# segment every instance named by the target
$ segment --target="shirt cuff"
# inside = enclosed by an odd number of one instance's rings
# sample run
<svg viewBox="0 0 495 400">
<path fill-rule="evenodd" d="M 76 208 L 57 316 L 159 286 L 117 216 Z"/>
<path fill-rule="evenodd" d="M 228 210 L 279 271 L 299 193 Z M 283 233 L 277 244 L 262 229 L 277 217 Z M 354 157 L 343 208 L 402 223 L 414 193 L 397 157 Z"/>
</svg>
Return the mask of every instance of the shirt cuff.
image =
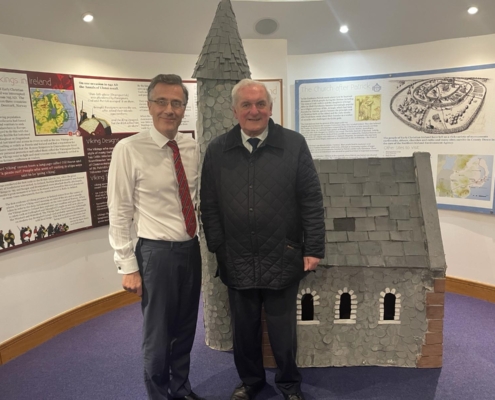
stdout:
<svg viewBox="0 0 495 400">
<path fill-rule="evenodd" d="M 119 274 L 130 274 L 140 270 L 139 269 L 136 258 L 134 256 L 134 258 L 123 260 L 116 261 L 117 268 Z"/>
</svg>

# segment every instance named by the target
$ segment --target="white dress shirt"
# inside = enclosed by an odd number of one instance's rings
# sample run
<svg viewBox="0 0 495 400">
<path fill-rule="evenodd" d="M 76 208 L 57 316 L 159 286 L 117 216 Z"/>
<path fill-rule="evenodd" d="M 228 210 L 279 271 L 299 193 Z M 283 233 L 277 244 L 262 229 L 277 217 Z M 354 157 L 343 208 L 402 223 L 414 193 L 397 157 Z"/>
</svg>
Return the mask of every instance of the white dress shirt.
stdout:
<svg viewBox="0 0 495 400">
<path fill-rule="evenodd" d="M 132 222 L 138 237 L 155 240 L 176 241 L 186 241 L 192 239 L 187 233 L 180 200 L 172 150 L 167 144 L 169 140 L 153 127 L 151 129 L 120 140 L 114 148 L 108 174 L 108 180 L 109 236 L 110 244 L 115 251 L 114 260 L 120 274 L 129 274 L 138 270 L 131 233 Z M 178 132 L 175 138 L 177 143 L 188 182 L 192 201 L 196 205 L 199 162 L 200 157 L 199 146 L 193 138 Z"/>
<path fill-rule="evenodd" d="M 241 136 L 243 144 L 249 151 L 251 154 L 253 150 L 253 149 L 251 144 L 247 140 L 253 137 L 249 136 L 241 129 Z M 268 134 L 268 125 L 265 130 L 259 135 L 252 138 L 256 138 L 260 139 L 260 142 L 258 143 L 258 147 L 261 145 L 266 138 Z"/>
</svg>

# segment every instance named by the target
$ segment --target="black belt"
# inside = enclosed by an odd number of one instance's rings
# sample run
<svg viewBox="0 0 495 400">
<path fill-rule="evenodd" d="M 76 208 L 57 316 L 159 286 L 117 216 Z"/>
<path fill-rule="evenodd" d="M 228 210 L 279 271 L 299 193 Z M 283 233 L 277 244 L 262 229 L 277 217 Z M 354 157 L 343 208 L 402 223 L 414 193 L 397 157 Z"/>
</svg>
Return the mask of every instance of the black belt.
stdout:
<svg viewBox="0 0 495 400">
<path fill-rule="evenodd" d="M 150 246 L 170 249 L 175 248 L 184 248 L 189 247 L 193 245 L 198 241 L 198 237 L 197 236 L 187 241 L 181 241 L 183 242 L 176 241 L 172 241 L 156 240 L 144 238 L 139 238 L 138 244 L 144 244 Z"/>
</svg>

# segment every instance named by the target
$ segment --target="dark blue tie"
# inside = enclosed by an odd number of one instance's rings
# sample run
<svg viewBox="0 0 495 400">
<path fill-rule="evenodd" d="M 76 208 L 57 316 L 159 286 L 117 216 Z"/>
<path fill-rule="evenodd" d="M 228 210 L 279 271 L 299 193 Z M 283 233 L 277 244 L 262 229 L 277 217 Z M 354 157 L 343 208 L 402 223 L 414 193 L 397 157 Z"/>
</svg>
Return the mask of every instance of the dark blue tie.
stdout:
<svg viewBox="0 0 495 400">
<path fill-rule="evenodd" d="M 261 141 L 259 138 L 251 138 L 247 140 L 251 145 L 253 149 L 252 152 L 253 152 L 257 149 L 258 145 Z"/>
</svg>

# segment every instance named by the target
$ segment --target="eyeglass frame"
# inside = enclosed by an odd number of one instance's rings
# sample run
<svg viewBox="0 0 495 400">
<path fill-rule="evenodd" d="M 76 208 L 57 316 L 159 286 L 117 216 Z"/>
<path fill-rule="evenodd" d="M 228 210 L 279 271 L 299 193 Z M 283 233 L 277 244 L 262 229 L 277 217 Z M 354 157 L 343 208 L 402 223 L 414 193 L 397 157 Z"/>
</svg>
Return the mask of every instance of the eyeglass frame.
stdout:
<svg viewBox="0 0 495 400">
<path fill-rule="evenodd" d="M 179 109 L 182 107 L 186 108 L 187 104 L 179 100 L 171 100 L 160 98 L 161 99 L 151 100 L 153 99 L 148 99 L 149 102 L 152 102 L 163 108 L 168 107 L 169 103 L 173 110 L 174 109 Z M 179 103 L 181 104 L 176 104 Z"/>
</svg>

